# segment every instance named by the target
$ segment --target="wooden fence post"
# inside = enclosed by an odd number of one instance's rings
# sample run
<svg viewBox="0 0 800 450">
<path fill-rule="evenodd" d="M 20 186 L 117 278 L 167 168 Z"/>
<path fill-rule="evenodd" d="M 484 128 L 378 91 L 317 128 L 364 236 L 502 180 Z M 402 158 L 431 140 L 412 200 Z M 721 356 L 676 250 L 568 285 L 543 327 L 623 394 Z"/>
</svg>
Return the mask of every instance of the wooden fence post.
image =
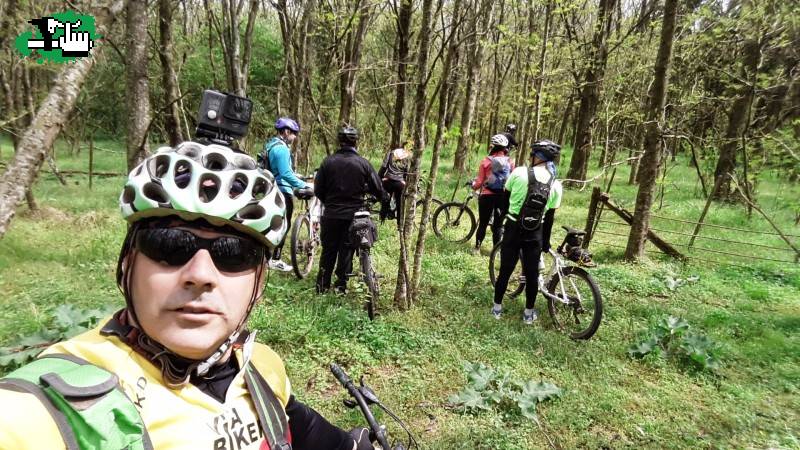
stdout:
<svg viewBox="0 0 800 450">
<path fill-rule="evenodd" d="M 686 256 L 681 253 L 671 245 L 648 228 L 646 236 L 649 241 L 651 242 L 664 253 L 674 258 L 681 260 L 685 260 Z M 621 207 L 613 203 L 606 192 L 600 195 L 600 199 L 610 210 L 614 212 L 627 223 L 630 225 L 633 220 L 633 214 Z"/>
<path fill-rule="evenodd" d="M 592 238 L 595 227 L 595 221 L 598 220 L 597 213 L 597 208 L 600 198 L 601 191 L 599 187 L 595 186 L 592 191 L 590 202 L 588 209 L 587 219 L 585 228 L 586 234 L 582 246 L 584 249 L 588 248 L 590 242 Z"/>
</svg>

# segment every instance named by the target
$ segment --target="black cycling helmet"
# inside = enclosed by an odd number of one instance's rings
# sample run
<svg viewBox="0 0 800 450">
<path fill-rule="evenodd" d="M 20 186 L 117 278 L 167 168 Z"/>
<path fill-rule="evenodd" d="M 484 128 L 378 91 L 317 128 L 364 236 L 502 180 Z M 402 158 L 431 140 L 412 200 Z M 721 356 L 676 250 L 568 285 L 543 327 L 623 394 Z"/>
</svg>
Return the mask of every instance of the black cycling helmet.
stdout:
<svg viewBox="0 0 800 450">
<path fill-rule="evenodd" d="M 516 132 L 517 128 L 516 124 L 510 123 L 506 125 L 506 132 L 510 133 L 512 134 Z"/>
<path fill-rule="evenodd" d="M 541 140 L 534 142 L 531 146 L 531 157 L 535 156 L 545 161 L 556 161 L 560 155 L 561 146 L 549 140 Z"/>
<path fill-rule="evenodd" d="M 338 143 L 341 145 L 349 145 L 354 146 L 357 144 L 359 137 L 359 132 L 357 128 L 347 125 L 345 125 L 338 131 L 337 136 Z"/>
</svg>

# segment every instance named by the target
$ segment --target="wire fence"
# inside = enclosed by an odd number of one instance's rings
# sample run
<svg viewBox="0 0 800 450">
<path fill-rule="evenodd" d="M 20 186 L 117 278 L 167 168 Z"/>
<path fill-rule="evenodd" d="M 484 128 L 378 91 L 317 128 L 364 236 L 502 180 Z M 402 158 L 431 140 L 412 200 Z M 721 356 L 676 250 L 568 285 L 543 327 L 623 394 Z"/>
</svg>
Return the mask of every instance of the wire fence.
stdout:
<svg viewBox="0 0 800 450">
<path fill-rule="evenodd" d="M 706 263 L 731 265 L 746 267 L 754 260 L 793 264 L 800 264 L 800 253 L 796 250 L 797 245 L 791 242 L 800 237 L 798 235 L 742 228 L 701 222 L 651 213 L 651 218 L 649 231 L 656 236 L 648 242 L 647 254 L 666 255 L 673 247 L 679 250 L 681 256 L 688 259 Z M 592 236 L 591 243 L 621 249 L 626 248 L 632 214 L 612 202 L 606 193 L 597 197 L 608 208 L 590 208 L 589 230 Z M 703 234 L 701 230 L 707 228 L 715 230 L 713 236 Z M 669 243 L 666 248 L 657 241 Z M 688 224 L 693 230 L 686 230 Z M 596 216 L 591 218 L 594 209 Z M 616 213 L 609 217 L 608 212 Z"/>
</svg>

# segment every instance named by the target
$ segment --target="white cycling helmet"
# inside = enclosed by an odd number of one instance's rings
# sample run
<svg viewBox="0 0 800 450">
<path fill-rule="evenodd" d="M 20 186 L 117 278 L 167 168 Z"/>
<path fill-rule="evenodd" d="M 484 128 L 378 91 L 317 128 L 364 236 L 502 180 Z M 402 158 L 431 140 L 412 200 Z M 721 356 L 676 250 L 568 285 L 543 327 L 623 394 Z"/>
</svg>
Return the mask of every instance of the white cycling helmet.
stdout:
<svg viewBox="0 0 800 450">
<path fill-rule="evenodd" d="M 491 137 L 491 145 L 494 146 L 504 147 L 508 147 L 509 142 L 507 137 L 505 135 L 501 134 L 497 134 Z"/>
<path fill-rule="evenodd" d="M 258 168 L 254 159 L 246 154 L 238 153 L 227 147 L 215 144 L 205 145 L 188 140 L 174 147 L 163 147 L 131 171 L 119 199 L 121 211 L 126 220 L 132 223 L 144 218 L 174 215 L 188 221 L 202 218 L 217 226 L 228 225 L 254 238 L 271 249 L 280 243 L 287 229 L 284 200 L 275 185 L 274 177 L 269 173 Z"/>
</svg>

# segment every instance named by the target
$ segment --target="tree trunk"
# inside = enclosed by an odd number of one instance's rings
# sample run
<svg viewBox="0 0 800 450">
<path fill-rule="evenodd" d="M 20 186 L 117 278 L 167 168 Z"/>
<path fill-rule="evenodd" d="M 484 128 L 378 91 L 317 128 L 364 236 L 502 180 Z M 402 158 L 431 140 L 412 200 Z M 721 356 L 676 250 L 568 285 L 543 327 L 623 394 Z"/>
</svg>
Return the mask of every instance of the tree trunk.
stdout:
<svg viewBox="0 0 800 450">
<path fill-rule="evenodd" d="M 222 26 L 219 32 L 223 49 L 228 90 L 236 95 L 244 97 L 246 95 L 253 34 L 255 22 L 260 4 L 260 0 L 250 0 L 248 14 L 248 19 L 244 39 L 244 49 L 242 49 L 242 42 L 240 32 L 241 17 L 244 7 L 245 0 L 222 0 Z"/>
<path fill-rule="evenodd" d="M 150 148 L 147 141 L 151 117 L 151 111 L 149 94 L 148 63 L 148 9 L 147 0 L 130 1 L 127 6 L 126 21 L 126 102 L 128 118 L 127 125 L 126 141 L 127 167 L 129 171 L 138 165 L 147 155 Z"/>
<path fill-rule="evenodd" d="M 40 106 L 32 123 L 24 133 L 20 141 L 19 150 L 0 178 L 0 239 L 4 236 L 20 202 L 24 199 L 25 194 L 31 187 L 37 176 L 47 150 L 52 147 L 54 141 L 74 106 L 82 85 L 95 62 L 104 45 L 96 45 L 90 58 L 79 58 L 73 63 L 65 64 L 56 77 L 48 95 Z M 127 0 L 116 0 L 105 6 L 93 11 L 98 35 L 108 35 L 112 21 L 126 6 Z"/>
<path fill-rule="evenodd" d="M 407 71 L 410 35 L 410 28 L 413 6 L 413 0 L 401 0 L 397 21 L 397 81 L 395 97 L 391 141 L 392 148 L 396 148 L 401 146 L 403 128 L 407 75 Z"/>
<path fill-rule="evenodd" d="M 717 184 L 718 188 L 711 195 L 716 200 L 727 200 L 734 196 L 736 190 L 732 190 L 730 174 L 734 173 L 736 166 L 736 155 L 743 132 L 746 127 L 749 116 L 749 108 L 754 99 L 755 87 L 748 82 L 754 79 L 757 72 L 761 58 L 761 48 L 759 42 L 754 39 L 749 39 L 744 42 L 743 65 L 741 79 L 746 80 L 738 90 L 738 94 L 732 105 L 728 116 L 729 120 L 715 170 L 715 179 L 723 178 L 721 183 Z"/>
<path fill-rule="evenodd" d="M 565 105 L 565 109 L 559 129 L 558 136 L 558 143 L 562 145 L 566 144 L 564 141 L 569 123 L 569 119 L 572 113 L 574 105 L 574 99 L 572 95 L 570 95 L 567 100 Z"/>
<path fill-rule="evenodd" d="M 286 0 L 281 0 L 273 4 L 277 11 L 281 30 L 281 34 L 284 52 L 284 64 L 283 73 L 279 81 L 276 94 L 278 97 L 277 104 L 279 117 L 285 115 L 281 100 L 281 95 L 284 90 L 288 90 L 288 92 L 300 92 L 296 88 L 301 81 L 297 75 L 298 74 L 295 62 L 295 49 L 294 40 L 296 35 L 294 31 L 295 24 L 291 21 Z M 297 111 L 292 111 L 290 106 L 290 116 L 298 120 Z M 288 83 L 288 89 L 284 88 L 284 83 Z M 300 96 L 294 96 L 299 100 Z"/>
<path fill-rule="evenodd" d="M 649 225 L 650 209 L 652 204 L 654 188 L 662 155 L 662 128 L 665 117 L 666 96 L 669 83 L 669 68 L 671 60 L 673 41 L 678 5 L 678 0 L 665 0 L 664 14 L 659 48 L 655 65 L 654 78 L 649 95 L 647 115 L 647 125 L 639 186 L 631 228 L 625 252 L 625 259 L 634 261 L 643 257 Z"/>
<path fill-rule="evenodd" d="M 370 20 L 371 4 L 366 0 L 357 4 L 354 14 L 358 17 L 358 24 L 355 30 L 350 30 L 347 36 L 344 59 L 340 75 L 340 101 L 339 123 L 349 123 L 352 121 L 351 114 L 355 101 L 357 76 L 359 68 L 362 51 L 362 45 L 367 26 Z"/>
<path fill-rule="evenodd" d="M 180 123 L 180 114 L 177 76 L 174 68 L 172 30 L 173 24 L 173 3 L 169 0 L 159 0 L 159 42 L 158 53 L 162 69 L 161 77 L 163 86 L 165 110 L 164 115 L 164 124 L 170 146 L 174 146 L 184 140 Z"/>
<path fill-rule="evenodd" d="M 409 308 L 413 303 L 413 293 L 408 264 L 408 241 L 413 225 L 416 206 L 415 202 L 422 158 L 425 147 L 426 82 L 428 78 L 428 55 L 429 57 L 432 0 L 423 1 L 417 60 L 417 73 L 415 103 L 415 112 L 413 126 L 414 152 L 405 193 L 406 201 L 406 211 L 401 228 L 401 251 L 395 293 L 395 303 L 402 308 Z"/>
<path fill-rule="evenodd" d="M 470 29 L 476 31 L 471 41 L 471 52 L 467 62 L 468 74 L 464 104 L 461 114 L 460 133 L 454 158 L 453 169 L 459 172 L 464 172 L 470 140 L 471 127 L 478 93 L 478 76 L 480 71 L 483 52 L 483 45 L 477 32 L 480 22 L 480 29 L 488 29 L 491 18 L 491 12 L 492 2 L 488 0 L 482 0 L 480 10 L 474 14 Z M 479 21 L 480 17 L 484 20 Z"/>
<path fill-rule="evenodd" d="M 445 130 L 445 120 L 448 109 L 448 102 L 451 87 L 453 83 L 452 76 L 450 69 L 458 47 L 458 43 L 455 39 L 456 29 L 450 31 L 450 40 L 442 69 L 443 82 L 439 96 L 439 107 L 436 134 L 434 140 L 428 181 L 422 207 L 422 220 L 419 226 L 414 257 L 411 286 L 412 293 L 411 298 L 418 299 L 421 277 L 421 269 L 424 252 L 425 237 L 428 223 L 428 219 L 431 214 L 431 200 L 436 185 L 443 134 Z M 454 10 L 456 15 L 460 13 L 461 0 L 454 0 Z M 454 23 L 459 22 L 454 18 Z"/>
<path fill-rule="evenodd" d="M 579 93 L 580 105 L 576 122 L 576 135 L 573 152 L 567 178 L 578 180 L 585 180 L 592 143 L 592 131 L 600 98 L 602 83 L 604 76 L 608 55 L 607 41 L 613 25 L 611 18 L 617 0 L 599 0 L 597 23 L 592 44 L 589 65 L 584 72 L 583 83 Z"/>
<path fill-rule="evenodd" d="M 540 136 L 541 104 L 541 93 L 544 83 L 546 60 L 546 54 L 552 13 L 552 1 L 546 2 L 545 20 L 539 62 L 539 72 L 536 79 L 535 86 L 536 91 L 535 98 L 534 122 L 533 141 L 539 140 Z"/>
</svg>

